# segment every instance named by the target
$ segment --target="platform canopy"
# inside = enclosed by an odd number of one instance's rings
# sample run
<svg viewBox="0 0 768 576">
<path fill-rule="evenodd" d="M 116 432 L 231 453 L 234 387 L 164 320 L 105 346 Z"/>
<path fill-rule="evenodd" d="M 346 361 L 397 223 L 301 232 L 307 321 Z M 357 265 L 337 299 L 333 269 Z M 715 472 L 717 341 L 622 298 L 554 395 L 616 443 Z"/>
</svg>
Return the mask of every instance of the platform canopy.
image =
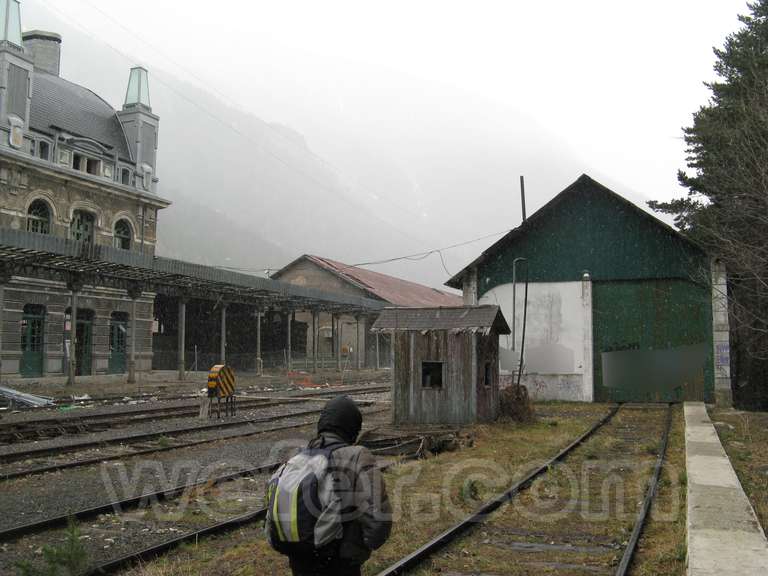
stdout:
<svg viewBox="0 0 768 576">
<path fill-rule="evenodd" d="M 104 245 L 96 245 L 20 230 L 0 229 L 0 270 L 7 280 L 10 275 L 67 282 L 71 286 L 88 286 L 149 291 L 177 297 L 223 300 L 254 305 L 264 309 L 313 309 L 349 313 L 378 312 L 386 304 L 377 300 L 293 285 L 261 277 L 183 261 L 147 255 Z"/>
</svg>

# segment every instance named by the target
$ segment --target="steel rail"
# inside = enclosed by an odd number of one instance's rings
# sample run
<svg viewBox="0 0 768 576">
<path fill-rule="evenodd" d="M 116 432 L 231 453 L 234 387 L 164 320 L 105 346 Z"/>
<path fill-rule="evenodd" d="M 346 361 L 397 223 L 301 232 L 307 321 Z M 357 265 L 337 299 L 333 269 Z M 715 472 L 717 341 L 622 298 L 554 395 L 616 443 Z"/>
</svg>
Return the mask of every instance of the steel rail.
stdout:
<svg viewBox="0 0 768 576">
<path fill-rule="evenodd" d="M 649 512 L 656 494 L 661 473 L 667 450 L 672 421 L 672 415 L 673 411 L 670 403 L 668 410 L 665 428 L 659 451 L 654 467 L 653 473 L 643 502 L 634 525 L 630 538 L 626 547 L 620 563 L 616 571 L 616 576 L 626 576 L 633 558 Z"/>
<path fill-rule="evenodd" d="M 34 475 L 97 464 L 104 462 L 125 459 L 168 451 L 187 448 L 215 442 L 252 436 L 303 427 L 313 424 L 309 422 L 303 422 L 256 430 L 249 430 L 248 432 L 215 438 L 196 440 L 170 446 L 145 449 L 127 453 L 110 455 L 48 465 L 30 469 L 6 473 L 0 473 L 0 481 L 16 479 Z M 390 407 L 363 412 L 364 415 L 376 414 L 389 411 Z"/>
<path fill-rule="evenodd" d="M 196 416 L 199 412 L 199 406 L 191 405 L 166 407 L 109 414 L 94 414 L 77 417 L 57 419 L 57 418 L 7 423 L 0 426 L 0 443 L 3 443 L 3 436 L 8 437 L 20 434 L 29 435 L 42 433 L 80 426 L 128 425 L 148 421 L 163 420 Z M 257 408 L 265 408 L 289 404 L 304 403 L 312 400 L 298 399 L 291 398 L 284 401 L 254 400 L 242 400 L 237 404 L 237 408 L 247 410 Z M 5 445 L 24 442 L 6 442 Z"/>
<path fill-rule="evenodd" d="M 160 403 L 170 401 L 189 400 L 191 403 L 174 406 L 150 406 L 139 409 L 97 414 L 73 414 L 50 418 L 41 418 L 0 423 L 0 434 L 12 432 L 13 427 L 28 425 L 39 425 L 43 426 L 68 425 L 87 421 L 96 423 L 101 420 L 106 420 L 123 417 L 128 418 L 141 415 L 161 413 L 176 410 L 189 410 L 197 405 L 193 402 L 199 400 L 200 396 L 188 396 L 170 399 L 160 398 L 154 402 Z M 375 386 L 337 390 L 324 390 L 320 391 L 310 390 L 301 390 L 302 395 L 286 396 L 252 396 L 240 393 L 236 396 L 239 402 L 255 406 L 260 405 L 272 405 L 304 402 L 330 395 L 345 394 L 358 394 L 384 392 L 390 389 L 389 385 Z"/>
<path fill-rule="evenodd" d="M 315 409 L 265 417 L 204 424 L 197 426 L 191 426 L 163 431 L 152 432 L 94 440 L 59 446 L 36 448 L 20 451 L 0 454 L 0 463 L 8 463 L 24 459 L 52 454 L 59 454 L 104 446 L 150 440 L 162 437 L 171 437 L 189 433 L 202 432 L 215 429 L 222 429 L 254 424 L 269 422 L 286 418 L 318 414 L 322 411 L 322 407 Z M 359 401 L 358 406 L 369 406 L 374 403 L 370 401 Z"/>
<path fill-rule="evenodd" d="M 215 486 L 222 483 L 244 477 L 272 471 L 280 466 L 280 462 L 272 462 L 264 465 L 194 482 L 187 483 L 163 490 L 148 493 L 81 510 L 55 517 L 48 518 L 0 530 L 0 542 L 17 538 L 21 536 L 57 526 L 66 525 L 70 518 L 83 519 L 105 513 L 114 512 L 139 505 L 143 502 L 153 499 L 166 500 L 182 494 L 188 490 L 207 485 Z"/>
<path fill-rule="evenodd" d="M 263 519 L 266 515 L 266 507 L 255 511 L 205 528 L 201 530 L 180 535 L 155 545 L 133 552 L 91 568 L 85 576 L 99 576 L 117 571 L 138 560 L 146 560 L 154 558 L 186 542 L 197 542 L 200 537 L 228 532 L 240 527 Z M 498 497 L 478 511 L 475 516 L 484 510 L 485 516 L 493 510 L 487 508 L 497 501 L 494 510 L 500 506 L 524 486 L 531 483 L 535 478 L 543 473 L 555 462 L 561 459 L 593 434 L 616 414 L 620 406 L 614 406 L 610 411 L 586 432 L 560 452 L 545 465 L 536 470 L 523 480 L 517 483 L 504 494 Z M 392 463 L 380 467 L 383 470 L 388 468 Z M 382 574 L 391 573 L 385 570 Z M 440 536 L 445 536 L 447 532 Z M 391 572 L 395 574 L 401 572 Z"/>
<path fill-rule="evenodd" d="M 231 519 L 220 522 L 197 531 L 186 533 L 157 544 L 125 555 L 93 567 L 85 573 L 85 576 L 99 576 L 115 572 L 138 560 L 146 560 L 154 558 L 186 542 L 197 542 L 200 537 L 224 533 L 261 520 L 265 518 L 267 509 L 263 507 L 259 509 Z M 394 463 L 388 463 L 378 468 L 383 471 L 395 464 Z M 418 456 L 418 452 L 414 454 Z"/>
<path fill-rule="evenodd" d="M 473 513 L 460 522 L 449 528 L 407 556 L 380 572 L 376 576 L 391 576 L 402 574 L 415 566 L 432 554 L 446 546 L 470 528 L 484 521 L 492 513 L 533 483 L 535 479 L 547 472 L 552 465 L 560 461 L 577 447 L 589 438 L 612 418 L 618 411 L 621 405 L 616 405 L 604 416 L 589 429 L 547 462 L 531 472 L 524 478 L 515 483 L 504 492 L 484 504 Z"/>
</svg>

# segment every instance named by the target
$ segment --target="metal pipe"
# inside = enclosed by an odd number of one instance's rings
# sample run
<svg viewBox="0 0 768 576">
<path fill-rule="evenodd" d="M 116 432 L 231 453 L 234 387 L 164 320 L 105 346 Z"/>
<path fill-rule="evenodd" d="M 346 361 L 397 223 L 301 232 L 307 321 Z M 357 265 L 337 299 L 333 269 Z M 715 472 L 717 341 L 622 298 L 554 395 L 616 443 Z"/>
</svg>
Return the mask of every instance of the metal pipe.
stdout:
<svg viewBox="0 0 768 576">
<path fill-rule="evenodd" d="M 525 192 L 525 188 L 524 177 L 522 174 L 520 177 L 521 205 L 522 203 L 522 221 L 525 222 L 527 218 L 526 217 L 526 211 Z"/>
<path fill-rule="evenodd" d="M 526 259 L 526 276 L 525 283 L 524 302 L 523 325 L 520 353 L 520 358 L 518 372 L 517 386 L 520 387 L 521 377 L 522 375 L 524 356 L 525 338 L 527 319 L 528 292 L 529 278 L 529 269 L 528 262 Z"/>
<path fill-rule="evenodd" d="M 513 300 L 512 307 L 512 323 L 511 330 L 512 346 L 511 350 L 516 351 L 516 292 L 517 276 L 516 272 L 518 263 L 522 261 L 528 262 L 526 258 L 518 257 L 513 260 L 512 269 Z"/>
</svg>

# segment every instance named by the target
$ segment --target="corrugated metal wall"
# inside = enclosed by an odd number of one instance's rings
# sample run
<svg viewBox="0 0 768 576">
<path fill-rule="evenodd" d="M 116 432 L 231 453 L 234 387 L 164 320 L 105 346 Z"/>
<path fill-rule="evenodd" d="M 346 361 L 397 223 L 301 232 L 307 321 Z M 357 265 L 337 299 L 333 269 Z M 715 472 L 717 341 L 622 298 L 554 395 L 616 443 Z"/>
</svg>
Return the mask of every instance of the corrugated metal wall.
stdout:
<svg viewBox="0 0 768 576">
<path fill-rule="evenodd" d="M 596 400 L 648 401 L 711 398 L 713 393 L 712 338 L 712 312 L 711 295 L 706 287 L 709 276 L 709 260 L 706 254 L 659 222 L 655 221 L 611 192 L 588 180 L 581 180 L 542 215 L 533 215 L 521 233 L 512 236 L 478 267 L 478 292 L 481 297 L 494 288 L 512 282 L 512 262 L 517 257 L 528 258 L 531 282 L 578 282 L 587 271 L 593 283 L 594 379 Z M 695 354 L 704 357 L 697 374 L 673 368 L 684 364 L 689 368 Z M 609 362 L 613 370 L 612 382 L 603 382 L 603 359 Z M 655 365 L 655 371 L 646 372 L 631 368 Z M 518 266 L 518 281 L 524 279 L 525 265 Z M 617 354 L 604 359 L 610 351 Z"/>
<path fill-rule="evenodd" d="M 655 401 L 712 400 L 714 387 L 712 356 L 712 320 L 710 295 L 706 288 L 685 280 L 647 280 L 643 281 L 595 282 L 593 286 L 594 374 L 595 398 L 599 401 Z M 604 372 L 609 365 L 612 372 L 610 378 Z"/>
<path fill-rule="evenodd" d="M 584 271 L 589 271 L 593 281 L 606 280 L 624 280 L 648 278 L 675 278 L 688 279 L 701 270 L 708 271 L 706 255 L 662 225 L 645 216 L 614 195 L 598 188 L 573 191 L 543 218 L 531 222 L 531 228 L 508 244 L 478 269 L 479 296 L 496 286 L 512 282 L 512 263 L 515 257 L 527 257 L 530 265 L 530 280 L 536 282 L 580 281 Z M 518 273 L 523 274 L 524 266 L 519 266 Z"/>
</svg>

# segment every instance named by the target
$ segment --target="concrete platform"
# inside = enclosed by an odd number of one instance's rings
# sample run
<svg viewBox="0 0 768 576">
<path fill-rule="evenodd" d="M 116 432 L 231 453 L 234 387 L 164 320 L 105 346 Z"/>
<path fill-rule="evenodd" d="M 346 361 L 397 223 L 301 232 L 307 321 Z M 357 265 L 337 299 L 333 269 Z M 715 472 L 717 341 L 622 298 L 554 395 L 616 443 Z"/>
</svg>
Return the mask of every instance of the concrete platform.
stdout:
<svg viewBox="0 0 768 576">
<path fill-rule="evenodd" d="M 703 403 L 693 402 L 684 405 L 687 478 L 687 536 L 688 576 L 747 576 L 768 574 L 768 542 L 751 505 L 722 446 Z"/>
</svg>

